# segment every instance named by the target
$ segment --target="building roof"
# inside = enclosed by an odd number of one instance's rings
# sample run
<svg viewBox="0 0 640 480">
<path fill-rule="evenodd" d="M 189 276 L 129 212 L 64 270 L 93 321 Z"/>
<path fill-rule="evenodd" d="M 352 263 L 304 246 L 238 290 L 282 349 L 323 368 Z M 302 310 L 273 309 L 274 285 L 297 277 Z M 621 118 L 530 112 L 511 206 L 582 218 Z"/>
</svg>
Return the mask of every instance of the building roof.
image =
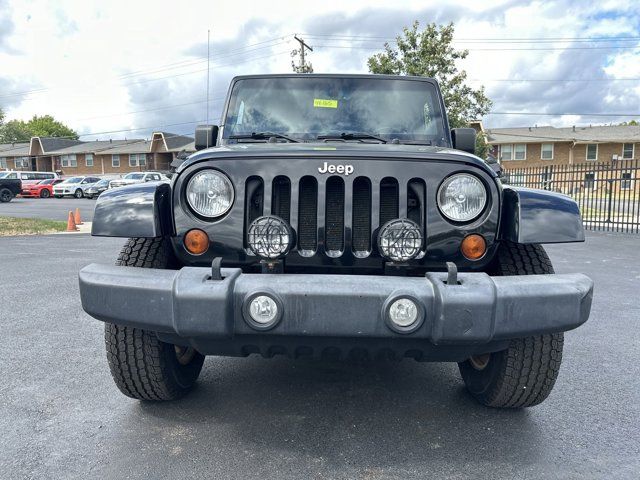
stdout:
<svg viewBox="0 0 640 480">
<path fill-rule="evenodd" d="M 118 145 L 114 145 L 109 148 L 104 148 L 100 151 L 95 153 L 104 154 L 125 154 L 146 153 L 150 152 L 151 141 L 145 140 L 136 140 L 132 141 L 127 141 L 126 143 L 122 143 Z"/>
<path fill-rule="evenodd" d="M 114 148 L 132 143 L 144 142 L 144 140 L 138 139 L 132 139 L 130 140 L 113 140 L 93 141 L 83 142 L 76 145 L 68 146 L 55 151 L 48 152 L 49 154 L 56 155 L 63 155 L 83 153 L 100 153 L 105 150 Z"/>
<path fill-rule="evenodd" d="M 33 137 L 31 138 L 29 155 L 33 156 L 38 155 L 49 155 L 53 152 L 63 149 L 63 148 L 84 143 L 78 140 L 53 137 Z"/>
<path fill-rule="evenodd" d="M 183 135 L 179 135 L 166 132 L 153 132 L 152 139 L 153 144 L 152 147 L 153 151 L 164 152 L 179 152 L 183 150 L 190 151 L 195 151 L 194 139 L 191 137 Z"/>
<path fill-rule="evenodd" d="M 640 126 L 630 125 L 620 126 L 598 126 L 558 128 L 550 126 L 532 127 L 486 129 L 488 144 L 521 143 L 545 143 L 562 142 L 589 143 L 609 143 L 640 142 Z"/>
<path fill-rule="evenodd" d="M 0 144 L 0 157 L 7 156 L 24 156 L 29 155 L 29 143 L 12 143 L 10 144 Z"/>
</svg>

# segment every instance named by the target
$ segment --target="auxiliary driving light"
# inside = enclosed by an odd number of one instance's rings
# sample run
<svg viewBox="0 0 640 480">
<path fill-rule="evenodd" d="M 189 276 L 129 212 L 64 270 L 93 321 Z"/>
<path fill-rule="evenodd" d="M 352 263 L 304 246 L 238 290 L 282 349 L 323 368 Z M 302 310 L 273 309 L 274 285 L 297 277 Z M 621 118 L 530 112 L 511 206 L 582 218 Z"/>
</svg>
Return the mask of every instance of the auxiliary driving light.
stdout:
<svg viewBox="0 0 640 480">
<path fill-rule="evenodd" d="M 266 293 L 262 292 L 251 295 L 244 302 L 243 312 L 245 319 L 250 326 L 255 329 L 262 330 L 270 329 L 279 321 L 282 316 L 283 310 L 282 304 L 274 297 Z"/>
<path fill-rule="evenodd" d="M 399 333 L 410 333 L 416 330 L 422 323 L 424 316 L 424 311 L 420 304 L 412 297 L 403 295 L 404 296 L 395 296 L 389 299 L 385 304 L 383 313 L 387 324 L 391 329 Z"/>
<path fill-rule="evenodd" d="M 282 218 L 275 216 L 262 216 L 254 220 L 250 225 L 247 231 L 247 242 L 252 252 L 257 255 L 265 259 L 275 259 L 283 256 L 287 254 L 293 242 L 293 233 L 291 227 Z"/>
<path fill-rule="evenodd" d="M 390 260 L 396 262 L 405 262 L 414 258 L 419 254 L 423 244 L 423 238 L 420 226 L 411 220 L 405 219 L 396 219 L 385 223 L 380 230 L 378 237 L 378 248 L 381 255 Z"/>
</svg>

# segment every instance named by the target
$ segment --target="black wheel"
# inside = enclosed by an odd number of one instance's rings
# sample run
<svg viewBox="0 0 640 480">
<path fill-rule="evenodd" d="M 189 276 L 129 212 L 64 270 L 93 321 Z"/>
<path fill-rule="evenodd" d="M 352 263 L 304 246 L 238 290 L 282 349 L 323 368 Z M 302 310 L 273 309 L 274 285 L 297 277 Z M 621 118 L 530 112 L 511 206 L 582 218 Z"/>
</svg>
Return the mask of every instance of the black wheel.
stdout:
<svg viewBox="0 0 640 480">
<path fill-rule="evenodd" d="M 467 389 L 480 403 L 492 407 L 521 408 L 537 405 L 546 399 L 554 386 L 559 370 L 562 358 L 563 342 L 563 333 L 553 333 L 512 340 L 506 350 L 474 356 L 458 365 Z M 546 253 L 541 245 L 526 245 L 504 242 L 499 248 L 491 273 L 497 275 L 553 274 L 554 270 Z"/>
<path fill-rule="evenodd" d="M 41 190 L 40 195 L 41 198 L 49 198 L 51 195 L 50 191 L 46 188 Z"/>
<path fill-rule="evenodd" d="M 92 199 L 94 199 L 94 196 L 92 195 L 85 195 L 85 198 Z"/>
<path fill-rule="evenodd" d="M 74 197 L 77 199 L 83 198 L 83 191 L 81 189 L 77 189 L 74 193 Z"/>
<path fill-rule="evenodd" d="M 154 332 L 140 329 L 107 323 L 105 327 L 105 340 L 108 362 L 113 379 L 121 392 L 131 398 L 156 401 L 171 400 L 181 397 L 193 387 L 200 373 L 205 357 L 191 347 L 178 346 L 160 341 Z M 117 265 L 151 268 L 171 269 L 177 267 L 177 263 L 167 239 L 155 239 L 133 238 L 128 240 L 118 256 Z"/>
<path fill-rule="evenodd" d="M 11 201 L 13 197 L 13 195 L 11 191 L 7 188 L 4 188 L 0 189 L 0 202 L 2 203 L 6 203 Z"/>
</svg>

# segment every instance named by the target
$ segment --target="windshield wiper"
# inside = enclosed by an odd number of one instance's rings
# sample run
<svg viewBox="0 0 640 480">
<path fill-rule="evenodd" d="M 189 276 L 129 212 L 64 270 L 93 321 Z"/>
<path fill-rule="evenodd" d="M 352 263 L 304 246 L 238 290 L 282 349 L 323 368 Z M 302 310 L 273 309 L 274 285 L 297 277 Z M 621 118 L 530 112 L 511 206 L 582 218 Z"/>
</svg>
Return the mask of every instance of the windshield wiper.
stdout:
<svg viewBox="0 0 640 480">
<path fill-rule="evenodd" d="M 339 135 L 322 135 L 316 136 L 318 140 L 361 140 L 367 139 L 376 140 L 382 143 L 387 143 L 387 140 L 372 134 L 366 133 L 342 133 Z"/>
<path fill-rule="evenodd" d="M 232 139 L 246 139 L 263 140 L 267 140 L 271 143 L 276 141 L 270 139 L 283 139 L 289 142 L 294 143 L 299 143 L 299 141 L 291 137 L 287 136 L 283 134 L 270 132 L 255 132 L 248 134 L 241 134 L 231 135 L 227 138 Z"/>
</svg>

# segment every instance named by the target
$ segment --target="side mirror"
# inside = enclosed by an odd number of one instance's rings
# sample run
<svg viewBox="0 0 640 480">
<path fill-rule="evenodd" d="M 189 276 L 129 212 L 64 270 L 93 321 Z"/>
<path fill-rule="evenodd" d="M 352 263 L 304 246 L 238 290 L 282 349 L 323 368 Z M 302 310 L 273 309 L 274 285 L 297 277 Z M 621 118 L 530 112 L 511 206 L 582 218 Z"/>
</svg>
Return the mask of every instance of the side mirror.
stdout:
<svg viewBox="0 0 640 480">
<path fill-rule="evenodd" d="M 475 152 L 476 130 L 472 128 L 456 128 L 451 130 L 452 139 L 454 148 L 460 150 L 470 153 L 474 154 Z"/>
<path fill-rule="evenodd" d="M 218 134 L 218 125 L 197 125 L 195 132 L 195 149 L 200 150 L 211 147 L 216 145 L 217 138 Z"/>
</svg>

